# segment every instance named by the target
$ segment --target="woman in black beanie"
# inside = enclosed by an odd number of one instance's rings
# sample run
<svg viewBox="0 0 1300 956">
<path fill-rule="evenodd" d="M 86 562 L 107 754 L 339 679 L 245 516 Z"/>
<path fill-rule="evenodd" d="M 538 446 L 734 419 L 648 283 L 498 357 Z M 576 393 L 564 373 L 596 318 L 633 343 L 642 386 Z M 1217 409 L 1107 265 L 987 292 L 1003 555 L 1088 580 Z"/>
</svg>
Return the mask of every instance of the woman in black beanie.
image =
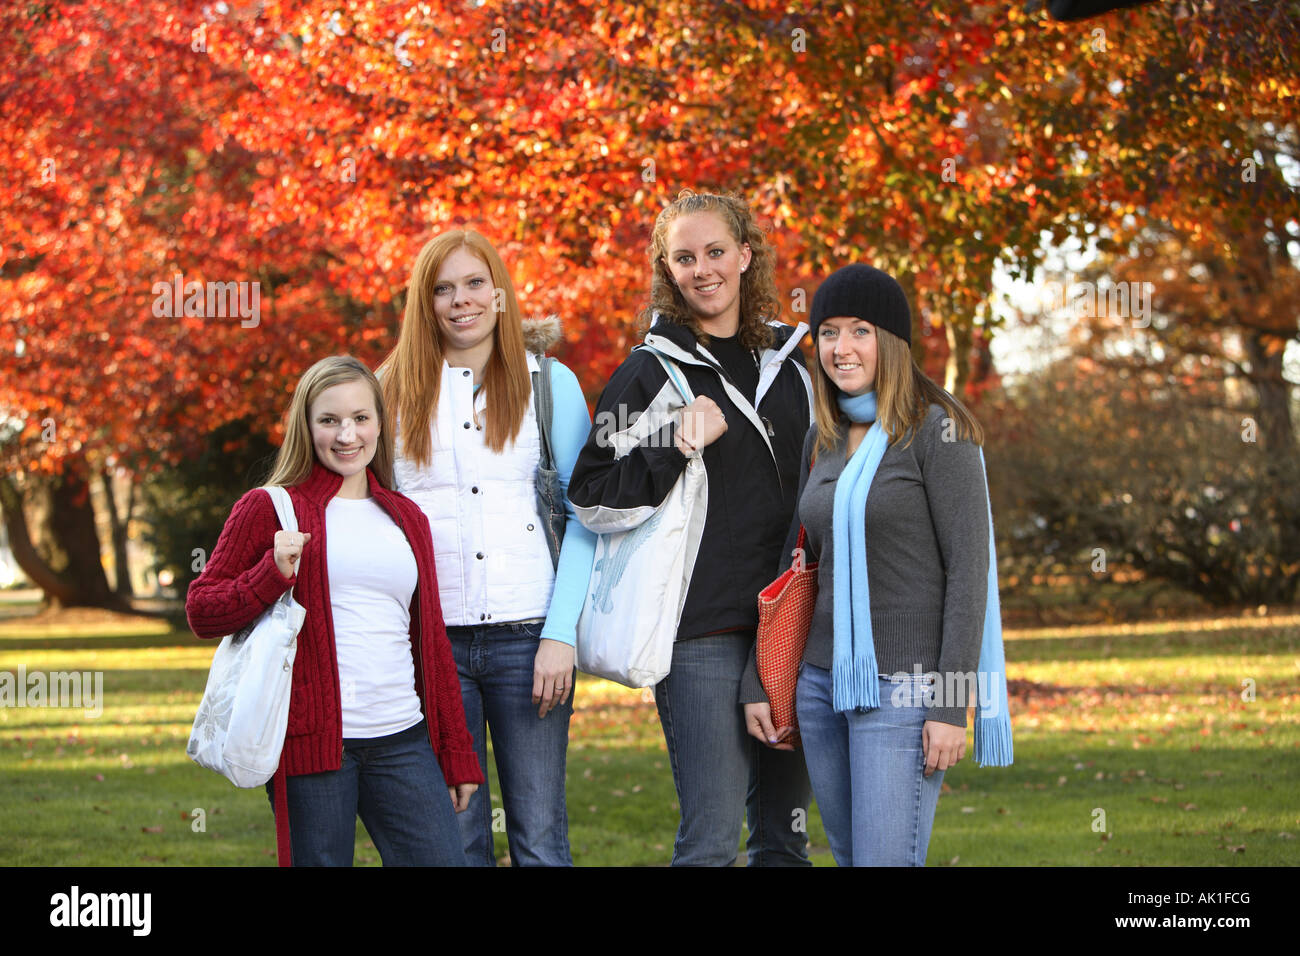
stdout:
<svg viewBox="0 0 1300 956">
<path fill-rule="evenodd" d="M 965 756 L 967 704 L 977 704 L 976 761 L 1010 762 L 1000 630 L 985 619 L 997 619 L 995 563 L 991 564 L 991 523 L 981 450 L 982 429 L 963 405 L 925 376 L 910 355 L 911 317 L 904 291 L 891 276 L 860 263 L 836 271 L 815 294 L 811 316 L 819 360 L 813 373 L 816 423 L 804 443 L 799 504 L 786 550 L 791 550 L 801 521 L 806 531 L 809 562 L 818 561 L 818 596 L 796 692 L 797 717 L 809 773 L 834 857 L 840 865 L 923 865 L 944 772 Z M 745 705 L 749 733 L 776 747 L 787 729 L 772 727 L 766 698 L 758 692 Z"/>
</svg>

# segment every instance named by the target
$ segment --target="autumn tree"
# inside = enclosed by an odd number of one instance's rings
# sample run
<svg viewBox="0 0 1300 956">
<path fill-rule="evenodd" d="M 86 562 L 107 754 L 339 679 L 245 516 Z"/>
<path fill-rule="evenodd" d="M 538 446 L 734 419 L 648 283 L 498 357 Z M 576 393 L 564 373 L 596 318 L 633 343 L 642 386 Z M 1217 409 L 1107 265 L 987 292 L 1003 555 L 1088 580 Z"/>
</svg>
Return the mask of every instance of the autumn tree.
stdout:
<svg viewBox="0 0 1300 956">
<path fill-rule="evenodd" d="M 164 309 L 154 288 L 180 274 L 186 283 L 262 279 L 269 287 L 294 264 L 274 254 L 276 236 L 249 225 L 256 206 L 254 156 L 222 133 L 219 120 L 244 84 L 239 73 L 221 71 L 205 54 L 200 5 L 153 2 L 104 6 L 47 2 L 7 6 L 0 14 L 0 26 L 9 38 L 0 54 L 0 84 L 7 111 L 0 133 L 6 157 L 4 236 L 0 262 L 0 345 L 5 370 L 0 382 L 0 502 L 16 558 L 53 603 L 126 607 L 124 596 L 108 589 L 88 497 L 89 484 L 121 469 L 141 478 L 192 450 L 204 429 L 279 402 L 284 378 L 265 375 L 297 351 L 288 327 L 268 321 L 254 334 L 237 318 Z M 131 500 L 112 520 L 116 550 L 122 554 Z"/>
<path fill-rule="evenodd" d="M 0 54 L 8 155 L 0 293 L 5 518 L 20 545 L 29 483 L 70 482 L 58 510 L 74 512 L 89 476 L 117 466 L 145 474 L 196 453 L 206 432 L 244 420 L 274 441 L 289 387 L 314 359 L 345 350 L 376 364 L 394 341 L 411 262 L 429 236 L 457 224 L 480 228 L 504 252 L 528 311 L 559 311 L 567 326 L 561 353 L 593 396 L 626 353 L 647 285 L 645 250 L 653 217 L 683 186 L 734 189 L 754 201 L 778 247 L 789 318 L 798 319 L 821 276 L 844 262 L 866 259 L 898 273 L 923 316 L 918 354 L 941 337 L 947 385 L 966 389 L 971 351 L 992 333 L 991 278 L 999 263 L 1027 276 L 1042 261 L 1044 245 L 1074 237 L 1108 243 L 1106 254 L 1133 255 L 1150 222 L 1220 247 L 1240 235 L 1274 243 L 1270 268 L 1251 280 L 1276 302 L 1288 287 L 1283 236 L 1294 235 L 1293 185 L 1278 176 L 1295 141 L 1296 4 L 1167 2 L 1064 25 L 1039 10 L 981 0 L 962 5 L 723 3 L 448 2 L 340 4 L 333 0 L 81 4 L 34 0 L 0 14 L 9 42 Z M 156 315 L 154 288 L 180 274 L 187 283 L 256 282 L 263 306 L 255 326 L 203 314 Z M 66 600 L 106 600 L 93 574 L 98 552 L 83 524 L 75 550 L 88 566 L 66 574 L 27 558 L 48 593 Z M 1269 190 L 1227 188 L 1246 157 L 1255 158 Z M 1288 329 L 1284 322 L 1264 337 L 1270 362 Z M 1208 169 L 1226 172 L 1219 190 L 1205 188 Z M 1238 216 L 1263 201 L 1267 214 Z"/>
</svg>

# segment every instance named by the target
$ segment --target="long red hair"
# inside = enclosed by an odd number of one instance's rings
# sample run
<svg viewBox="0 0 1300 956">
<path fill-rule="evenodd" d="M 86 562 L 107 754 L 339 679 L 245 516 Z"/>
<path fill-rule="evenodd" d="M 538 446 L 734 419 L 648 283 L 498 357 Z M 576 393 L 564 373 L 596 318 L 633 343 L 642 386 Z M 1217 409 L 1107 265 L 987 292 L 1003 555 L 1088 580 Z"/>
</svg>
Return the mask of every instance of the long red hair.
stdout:
<svg viewBox="0 0 1300 956">
<path fill-rule="evenodd" d="M 445 260 L 457 250 L 465 249 L 486 264 L 494 288 L 494 301 L 499 304 L 494 333 L 494 346 L 483 375 L 486 403 L 485 441 L 490 449 L 499 453 L 518 436 L 532 391 L 522 329 L 522 316 L 511 278 L 499 254 L 487 239 L 474 230 L 450 230 L 428 241 L 416 258 L 406 298 L 404 317 L 396 345 L 377 370 L 386 404 L 398 420 L 403 455 L 420 466 L 428 465 L 433 453 L 430 425 L 439 396 L 445 353 L 433 307 L 436 279 Z"/>
</svg>

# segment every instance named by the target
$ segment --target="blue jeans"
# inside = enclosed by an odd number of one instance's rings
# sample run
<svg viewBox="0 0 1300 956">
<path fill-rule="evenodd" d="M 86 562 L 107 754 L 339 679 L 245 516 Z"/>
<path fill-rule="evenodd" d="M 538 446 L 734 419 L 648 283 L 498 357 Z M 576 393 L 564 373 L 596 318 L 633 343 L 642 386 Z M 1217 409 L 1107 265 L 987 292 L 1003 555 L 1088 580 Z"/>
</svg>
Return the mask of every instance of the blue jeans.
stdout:
<svg viewBox="0 0 1300 956">
<path fill-rule="evenodd" d="M 486 734 L 490 730 L 504 812 L 504 825 L 512 865 L 571 866 L 565 791 L 566 758 L 572 697 L 540 719 L 532 698 L 534 665 L 542 624 L 513 623 L 489 626 L 447 627 L 460 680 L 466 719 L 481 766 L 488 768 Z M 492 831 L 502 829 L 491 806 L 489 784 L 483 785 L 472 795 L 467 809 L 458 816 L 466 857 L 472 866 L 495 866 Z"/>
<path fill-rule="evenodd" d="M 929 714 L 923 700 L 929 677 L 909 674 L 897 680 L 880 676 L 880 707 L 871 711 L 837 713 L 833 710 L 831 671 L 805 663 L 801 670 L 796 691 L 797 716 L 809 774 L 833 856 L 839 866 L 924 866 L 943 775 L 940 770 L 925 778 L 921 730 Z"/>
<path fill-rule="evenodd" d="M 748 735 L 738 694 L 754 635 L 753 630 L 675 642 L 669 675 L 655 687 L 655 698 L 665 736 L 681 812 L 672 861 L 673 866 L 727 866 L 735 864 L 743 816 L 748 818 L 749 834 L 746 842 L 749 866 L 808 865 L 806 821 L 811 791 L 802 753 L 772 750 Z"/>
<path fill-rule="evenodd" d="M 452 803 L 428 736 L 425 719 L 410 728 L 388 736 L 366 739 L 344 739 L 341 768 L 335 771 L 285 777 L 293 866 L 352 866 L 356 819 L 359 815 L 385 866 L 466 866 Z M 273 781 L 265 785 L 274 810 Z"/>
</svg>

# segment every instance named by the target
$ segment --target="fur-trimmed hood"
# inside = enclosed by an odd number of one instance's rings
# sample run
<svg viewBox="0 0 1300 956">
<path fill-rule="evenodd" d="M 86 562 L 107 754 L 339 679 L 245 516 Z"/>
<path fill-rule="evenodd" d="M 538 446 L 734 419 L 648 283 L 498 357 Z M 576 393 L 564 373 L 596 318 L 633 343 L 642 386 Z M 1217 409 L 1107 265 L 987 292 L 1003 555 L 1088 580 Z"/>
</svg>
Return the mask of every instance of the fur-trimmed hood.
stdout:
<svg viewBox="0 0 1300 956">
<path fill-rule="evenodd" d="M 561 322 L 557 314 L 522 319 L 522 328 L 525 346 L 528 351 L 540 356 L 563 339 Z"/>
</svg>

